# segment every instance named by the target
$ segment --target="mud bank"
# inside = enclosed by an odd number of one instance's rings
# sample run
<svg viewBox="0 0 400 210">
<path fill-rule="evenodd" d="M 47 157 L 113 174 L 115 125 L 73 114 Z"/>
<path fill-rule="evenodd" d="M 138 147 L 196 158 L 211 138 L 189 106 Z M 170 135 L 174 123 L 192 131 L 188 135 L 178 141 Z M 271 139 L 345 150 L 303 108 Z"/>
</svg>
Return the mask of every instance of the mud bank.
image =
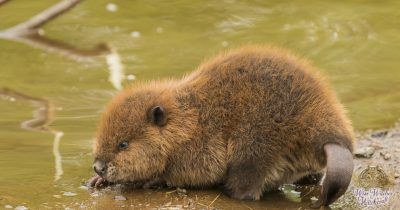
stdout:
<svg viewBox="0 0 400 210">
<path fill-rule="evenodd" d="M 354 154 L 354 158 L 355 168 L 351 185 L 346 194 L 331 208 L 348 209 L 400 209 L 400 152 L 400 123 L 396 123 L 393 128 L 374 131 L 368 131 L 361 133 L 357 133 L 356 137 L 357 139 Z"/>
</svg>

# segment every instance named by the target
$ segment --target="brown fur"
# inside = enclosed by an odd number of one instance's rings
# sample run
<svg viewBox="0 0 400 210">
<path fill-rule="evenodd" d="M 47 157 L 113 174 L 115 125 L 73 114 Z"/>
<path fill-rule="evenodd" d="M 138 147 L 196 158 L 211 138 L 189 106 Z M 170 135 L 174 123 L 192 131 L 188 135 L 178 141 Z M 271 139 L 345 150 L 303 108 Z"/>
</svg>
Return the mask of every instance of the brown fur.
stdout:
<svg viewBox="0 0 400 210">
<path fill-rule="evenodd" d="M 102 117 L 94 150 L 95 158 L 107 163 L 107 172 L 103 177 L 111 182 L 123 182 L 161 180 L 172 186 L 206 186 L 223 183 L 229 195 L 240 199 L 259 199 L 263 192 L 275 188 L 284 183 L 292 183 L 309 174 L 321 172 L 327 164 L 323 146 L 328 143 L 335 143 L 352 151 L 353 139 L 352 127 L 335 95 L 325 81 L 307 61 L 300 59 L 281 49 L 263 46 L 249 46 L 223 53 L 204 63 L 192 73 L 180 80 L 160 81 L 135 85 L 126 89 L 113 99 Z M 149 111 L 156 106 L 162 106 L 166 112 L 167 122 L 165 126 L 157 126 L 149 120 Z M 127 149 L 119 151 L 116 146 L 123 140 L 130 141 Z"/>
</svg>

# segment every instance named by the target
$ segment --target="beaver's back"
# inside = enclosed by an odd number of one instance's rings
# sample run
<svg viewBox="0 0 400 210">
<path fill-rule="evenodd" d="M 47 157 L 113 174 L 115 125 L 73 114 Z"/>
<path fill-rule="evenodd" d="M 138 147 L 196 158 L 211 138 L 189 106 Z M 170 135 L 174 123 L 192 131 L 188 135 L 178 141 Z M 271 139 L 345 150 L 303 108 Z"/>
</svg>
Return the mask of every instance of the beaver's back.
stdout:
<svg viewBox="0 0 400 210">
<path fill-rule="evenodd" d="M 332 92 L 316 71 L 305 61 L 299 59 L 279 49 L 262 47 L 247 47 L 218 56 L 214 59 L 205 63 L 195 72 L 184 80 L 186 90 L 190 93 L 192 106 L 199 108 L 199 124 L 202 129 L 201 136 L 208 136 L 222 134 L 228 140 L 234 140 L 228 144 L 228 151 L 233 153 L 236 147 L 244 148 L 250 144 L 260 144 L 260 150 L 268 150 L 270 155 L 293 153 L 308 153 L 304 158 L 315 160 L 314 154 L 318 154 L 320 163 L 323 163 L 322 147 L 326 142 L 337 141 L 337 139 L 346 139 L 338 143 L 352 149 L 352 132 L 348 121 L 343 113 L 343 109 Z M 296 155 L 286 158 L 296 162 L 301 161 L 303 155 Z M 237 139 L 249 139 L 241 141 Z"/>
</svg>

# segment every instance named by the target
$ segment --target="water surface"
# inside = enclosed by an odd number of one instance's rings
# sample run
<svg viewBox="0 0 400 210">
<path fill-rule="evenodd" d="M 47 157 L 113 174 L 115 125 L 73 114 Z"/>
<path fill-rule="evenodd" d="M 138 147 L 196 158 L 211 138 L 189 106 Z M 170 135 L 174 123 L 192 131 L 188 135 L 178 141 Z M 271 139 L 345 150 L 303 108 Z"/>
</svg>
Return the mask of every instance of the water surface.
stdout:
<svg viewBox="0 0 400 210">
<path fill-rule="evenodd" d="M 268 43 L 288 48 L 312 61 L 330 80 L 339 97 L 346 107 L 357 130 L 376 129 L 390 126 L 400 118 L 400 1 L 387 1 L 269 1 L 115 1 L 117 9 L 114 13 L 106 9 L 109 1 L 98 0 L 83 2 L 53 21 L 45 25 L 42 32 L 46 37 L 84 49 L 92 49 L 99 44 L 106 43 L 112 51 L 110 55 L 81 59 L 41 47 L 0 39 L 0 87 L 13 91 L 0 94 L 0 208 L 8 204 L 14 207 L 22 205 L 34 209 L 48 207 L 99 207 L 114 206 L 127 207 L 131 205 L 143 208 L 179 205 L 188 205 L 190 199 L 199 207 L 210 204 L 219 194 L 219 190 L 203 191 L 190 191 L 185 195 L 169 191 L 107 191 L 92 194 L 79 186 L 91 175 L 91 146 L 98 118 L 107 102 L 121 87 L 135 81 L 171 77 L 178 78 L 196 67 L 203 60 L 222 50 L 247 44 Z M 5 29 L 21 22 L 54 4 L 51 0 L 32 1 L 21 0 L 9 2 L 0 6 L 0 29 Z M 282 205 L 295 209 L 307 205 L 294 193 L 275 192 L 267 194 L 262 202 L 247 202 L 233 201 L 221 195 L 212 205 L 221 208 L 272 208 Z M 27 129 L 20 124 L 34 118 L 33 111 L 39 112 L 47 103 L 51 114 L 47 126 L 35 129 Z M 114 201 L 114 196 L 122 194 L 127 197 L 128 201 Z"/>
</svg>

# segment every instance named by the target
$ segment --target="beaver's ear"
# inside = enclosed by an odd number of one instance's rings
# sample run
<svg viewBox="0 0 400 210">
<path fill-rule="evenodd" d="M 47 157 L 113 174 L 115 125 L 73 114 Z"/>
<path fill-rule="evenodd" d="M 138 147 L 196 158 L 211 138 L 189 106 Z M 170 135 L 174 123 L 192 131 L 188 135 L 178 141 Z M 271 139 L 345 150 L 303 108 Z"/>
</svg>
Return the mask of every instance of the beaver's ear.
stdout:
<svg viewBox="0 0 400 210">
<path fill-rule="evenodd" d="M 165 110 L 162 106 L 156 106 L 151 109 L 149 114 L 149 118 L 151 122 L 158 126 L 164 126 L 166 123 L 167 122 L 167 118 Z"/>
</svg>

